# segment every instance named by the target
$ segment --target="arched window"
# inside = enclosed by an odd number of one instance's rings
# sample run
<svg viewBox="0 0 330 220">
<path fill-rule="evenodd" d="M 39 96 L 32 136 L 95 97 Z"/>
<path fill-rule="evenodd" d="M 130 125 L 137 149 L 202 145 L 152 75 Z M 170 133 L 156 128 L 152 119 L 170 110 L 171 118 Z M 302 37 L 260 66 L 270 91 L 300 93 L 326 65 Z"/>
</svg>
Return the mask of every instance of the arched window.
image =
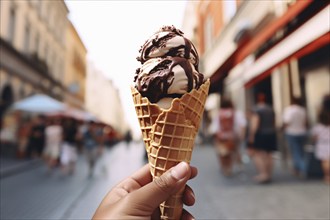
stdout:
<svg viewBox="0 0 330 220">
<path fill-rule="evenodd" d="M 2 93 L 1 94 L 1 103 L 5 103 L 5 105 L 10 105 L 14 100 L 14 96 L 13 92 L 12 87 L 10 84 L 6 84 L 3 89 Z"/>
</svg>

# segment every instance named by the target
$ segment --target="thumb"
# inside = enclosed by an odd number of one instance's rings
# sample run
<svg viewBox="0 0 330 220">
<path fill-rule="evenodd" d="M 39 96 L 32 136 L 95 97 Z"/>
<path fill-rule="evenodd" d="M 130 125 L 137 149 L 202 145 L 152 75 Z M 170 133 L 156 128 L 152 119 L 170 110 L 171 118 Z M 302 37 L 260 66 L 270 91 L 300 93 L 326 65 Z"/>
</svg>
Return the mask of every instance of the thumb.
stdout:
<svg viewBox="0 0 330 220">
<path fill-rule="evenodd" d="M 183 189 L 186 183 L 191 175 L 191 170 L 189 165 L 185 162 L 181 162 L 174 167 L 169 170 L 159 177 L 155 178 L 155 180 L 136 191 L 130 194 L 132 200 L 130 201 L 134 204 L 137 204 L 141 209 L 141 207 L 145 208 L 144 212 L 145 211 L 151 214 L 162 202 L 166 200 L 171 196 Z"/>
</svg>

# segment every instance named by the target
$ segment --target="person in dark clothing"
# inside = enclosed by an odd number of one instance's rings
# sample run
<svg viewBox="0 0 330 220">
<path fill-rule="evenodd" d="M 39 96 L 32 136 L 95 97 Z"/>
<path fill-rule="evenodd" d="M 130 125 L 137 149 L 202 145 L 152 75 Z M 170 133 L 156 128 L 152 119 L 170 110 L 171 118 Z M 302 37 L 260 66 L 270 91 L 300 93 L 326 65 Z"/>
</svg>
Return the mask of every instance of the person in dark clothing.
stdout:
<svg viewBox="0 0 330 220">
<path fill-rule="evenodd" d="M 34 157 L 40 157 L 43 151 L 45 143 L 45 120 L 43 116 L 37 116 L 33 122 L 29 136 L 28 144 L 27 149 L 27 155 L 29 158 Z"/>
<path fill-rule="evenodd" d="M 76 148 L 77 132 L 78 130 L 76 121 L 71 118 L 69 118 L 64 120 L 63 127 L 63 143 L 61 155 L 60 159 L 61 161 L 62 169 L 65 174 L 73 174 L 75 170 L 75 166 L 77 159 L 77 146 Z"/>
<path fill-rule="evenodd" d="M 249 137 L 249 143 L 255 150 L 252 156 L 257 169 L 259 173 L 254 179 L 259 183 L 267 183 L 271 181 L 273 165 L 272 152 L 277 151 L 277 143 L 275 125 L 275 114 L 271 106 L 266 103 L 266 99 L 265 94 L 259 93 L 257 96 L 257 104 L 255 109 L 251 118 L 251 125 Z"/>
<path fill-rule="evenodd" d="M 103 150 L 103 144 L 101 143 L 102 135 L 101 131 L 98 127 L 96 123 L 92 121 L 91 120 L 88 124 L 87 130 L 83 133 L 84 150 L 88 164 L 89 169 L 88 176 L 88 177 L 92 177 L 94 173 L 94 171 L 97 161 L 100 157 Z"/>
</svg>

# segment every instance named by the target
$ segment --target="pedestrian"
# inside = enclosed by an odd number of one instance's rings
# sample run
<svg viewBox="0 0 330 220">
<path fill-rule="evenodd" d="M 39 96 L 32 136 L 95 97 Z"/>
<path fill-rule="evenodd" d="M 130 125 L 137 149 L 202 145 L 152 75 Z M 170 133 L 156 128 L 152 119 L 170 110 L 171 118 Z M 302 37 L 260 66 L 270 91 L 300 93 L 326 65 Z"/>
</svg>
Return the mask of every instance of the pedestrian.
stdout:
<svg viewBox="0 0 330 220">
<path fill-rule="evenodd" d="M 45 128 L 45 148 L 43 154 L 47 164 L 50 173 L 52 170 L 57 164 L 60 154 L 60 149 L 62 145 L 63 127 L 62 129 L 61 120 L 58 118 L 51 118 L 50 121 L 49 125 Z"/>
<path fill-rule="evenodd" d="M 302 178 L 306 178 L 306 172 L 305 153 L 304 148 L 306 140 L 307 134 L 307 117 L 306 110 L 302 104 L 302 99 L 295 96 L 292 100 L 292 104 L 284 109 L 283 118 L 283 126 L 285 134 L 286 139 L 291 153 L 293 164 L 293 174 L 298 177 Z"/>
<path fill-rule="evenodd" d="M 244 135 L 244 130 L 246 125 L 246 121 L 244 117 L 240 112 L 235 110 L 232 103 L 230 99 L 223 97 L 220 104 L 220 109 L 218 115 L 213 123 L 215 123 L 215 137 L 216 149 L 222 173 L 226 176 L 232 175 L 233 164 L 236 160 L 241 167 L 242 165 L 241 158 L 239 153 L 238 144 L 240 144 L 243 139 Z"/>
<path fill-rule="evenodd" d="M 81 154 L 83 151 L 83 135 L 85 132 L 87 128 L 87 126 L 85 122 L 86 121 L 77 121 L 77 137 L 76 141 L 77 145 L 78 154 Z"/>
<path fill-rule="evenodd" d="M 250 108 L 248 110 L 247 108 L 246 115 L 247 123 L 245 137 L 245 142 L 247 155 L 249 156 L 249 159 L 252 159 L 255 154 L 256 151 L 253 145 L 254 144 L 250 142 L 250 136 L 254 135 L 250 133 L 252 132 L 252 126 L 254 126 L 252 122 L 255 117 L 254 114 L 254 110 Z"/>
<path fill-rule="evenodd" d="M 88 124 L 87 129 L 83 135 L 84 150 L 88 164 L 89 171 L 88 172 L 88 177 L 92 177 L 94 173 L 94 168 L 100 152 L 99 150 L 98 135 L 96 134 L 97 130 L 96 123 L 92 121 L 91 120 Z"/>
<path fill-rule="evenodd" d="M 312 128 L 311 132 L 313 139 L 315 142 L 315 157 L 321 161 L 324 178 L 325 183 L 330 184 L 330 113 L 327 109 L 323 107 L 320 112 L 318 118 L 318 123 Z"/>
<path fill-rule="evenodd" d="M 95 131 L 96 140 L 97 144 L 97 157 L 96 155 L 97 161 L 97 165 L 99 166 L 100 170 L 104 176 L 107 176 L 107 170 L 105 154 L 105 149 L 106 151 L 105 144 L 106 136 L 105 131 L 105 127 L 104 125 L 99 123 L 100 124 L 96 124 Z"/>
<path fill-rule="evenodd" d="M 114 134 L 114 128 L 113 130 L 112 126 L 108 125 L 107 124 L 104 128 L 105 144 L 109 147 L 113 146 L 114 140 L 115 139 Z"/>
<path fill-rule="evenodd" d="M 264 93 L 257 93 L 257 103 L 253 113 L 251 117 L 251 125 L 249 133 L 249 145 L 253 146 L 254 152 L 252 158 L 258 171 L 258 175 L 254 177 L 255 181 L 262 184 L 271 182 L 272 175 L 273 163 L 272 153 L 277 150 L 277 143 L 275 125 L 275 114 L 271 106 L 266 103 L 266 97 Z"/>
<path fill-rule="evenodd" d="M 31 123 L 30 118 L 26 118 L 28 119 L 23 120 L 19 127 L 18 132 L 18 150 L 17 155 L 18 153 L 18 158 L 25 158 L 27 150 L 27 148 L 29 140 L 29 135 L 31 132 Z"/>
<path fill-rule="evenodd" d="M 131 131 L 129 130 L 127 130 L 125 134 L 124 139 L 126 143 L 126 146 L 129 147 L 129 145 L 132 139 Z"/>
<path fill-rule="evenodd" d="M 111 190 L 104 198 L 97 209 L 92 219 L 155 219 L 151 216 L 158 218 L 160 214 L 159 205 L 176 193 L 183 189 L 184 189 L 183 198 L 182 197 L 184 205 L 192 206 L 195 202 L 195 198 L 193 190 L 188 186 L 184 187 L 189 178 L 190 179 L 194 178 L 197 174 L 197 168 L 190 166 L 185 162 L 181 162 L 158 178 L 154 181 L 152 181 L 149 164 L 144 166 L 132 175 L 119 183 L 114 187 Z M 180 219 L 192 220 L 194 218 L 188 211 L 184 210 Z"/>
<path fill-rule="evenodd" d="M 63 142 L 61 152 L 60 160 L 62 168 L 63 173 L 72 175 L 75 171 L 75 167 L 77 159 L 78 159 L 76 142 L 78 134 L 78 130 L 76 121 L 72 118 L 65 118 L 63 121 Z"/>
<path fill-rule="evenodd" d="M 42 154 L 45 143 L 45 117 L 41 115 L 39 115 L 33 119 L 32 126 L 30 131 L 27 149 L 27 157 L 30 158 L 39 158 Z"/>
</svg>

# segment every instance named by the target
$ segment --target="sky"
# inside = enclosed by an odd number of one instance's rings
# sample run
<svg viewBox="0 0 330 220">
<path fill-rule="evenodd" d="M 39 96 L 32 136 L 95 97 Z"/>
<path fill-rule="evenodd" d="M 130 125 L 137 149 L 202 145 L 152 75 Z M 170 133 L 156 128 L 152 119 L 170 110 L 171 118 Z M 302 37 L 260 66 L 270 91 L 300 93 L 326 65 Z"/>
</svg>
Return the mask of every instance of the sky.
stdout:
<svg viewBox="0 0 330 220">
<path fill-rule="evenodd" d="M 69 10 L 69 18 L 75 27 L 86 47 L 88 52 L 88 60 L 91 60 L 98 70 L 102 71 L 108 78 L 112 80 L 119 91 L 126 118 L 135 133 L 138 128 L 139 130 L 130 90 L 133 81 L 135 70 L 141 65 L 136 60 L 140 47 L 145 41 L 149 37 L 163 25 L 175 25 L 178 29 L 182 27 L 183 18 L 186 1 L 130 1 L 92 0 L 88 1 L 78 0 L 65 0 Z"/>
</svg>

